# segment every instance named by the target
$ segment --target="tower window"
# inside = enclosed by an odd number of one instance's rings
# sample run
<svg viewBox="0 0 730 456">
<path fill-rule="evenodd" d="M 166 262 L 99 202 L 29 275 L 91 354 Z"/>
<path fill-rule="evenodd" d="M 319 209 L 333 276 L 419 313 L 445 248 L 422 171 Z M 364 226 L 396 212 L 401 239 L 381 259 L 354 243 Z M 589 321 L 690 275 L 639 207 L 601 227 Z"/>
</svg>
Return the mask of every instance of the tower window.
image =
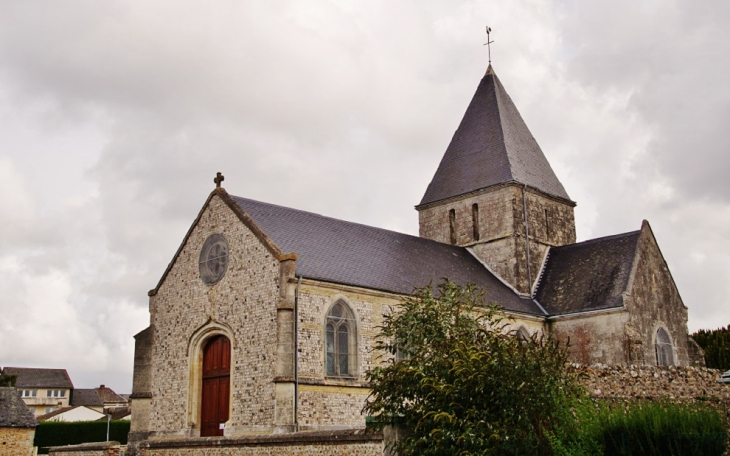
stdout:
<svg viewBox="0 0 730 456">
<path fill-rule="evenodd" d="M 450 243 L 452 244 L 456 244 L 456 236 L 455 215 L 455 211 L 456 210 L 452 209 L 449 212 L 449 216 L 450 238 Z"/>
<path fill-rule="evenodd" d="M 478 241 L 480 237 L 479 228 L 479 209 L 478 204 L 474 203 L 472 206 L 472 213 L 473 235 L 473 240 Z"/>
</svg>

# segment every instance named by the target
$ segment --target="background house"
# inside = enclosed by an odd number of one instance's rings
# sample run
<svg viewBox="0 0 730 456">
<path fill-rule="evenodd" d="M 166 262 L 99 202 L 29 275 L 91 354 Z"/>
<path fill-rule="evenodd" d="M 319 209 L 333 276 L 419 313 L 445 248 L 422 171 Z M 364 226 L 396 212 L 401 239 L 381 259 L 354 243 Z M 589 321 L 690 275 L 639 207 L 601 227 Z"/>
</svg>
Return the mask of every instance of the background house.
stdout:
<svg viewBox="0 0 730 456">
<path fill-rule="evenodd" d="M 17 380 L 15 386 L 19 392 L 22 399 L 29 409 L 36 417 L 64 407 L 68 407 L 73 386 L 71 379 L 65 369 L 30 368 L 20 367 L 4 367 L 4 373 L 10 375 L 17 375 Z"/>
</svg>

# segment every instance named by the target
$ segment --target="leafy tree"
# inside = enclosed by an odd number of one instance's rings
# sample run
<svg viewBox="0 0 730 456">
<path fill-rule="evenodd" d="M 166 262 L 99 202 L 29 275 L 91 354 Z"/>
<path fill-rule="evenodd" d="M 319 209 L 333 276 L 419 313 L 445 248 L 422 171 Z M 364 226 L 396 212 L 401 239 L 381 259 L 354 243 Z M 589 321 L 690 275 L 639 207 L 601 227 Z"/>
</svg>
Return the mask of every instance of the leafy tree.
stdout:
<svg viewBox="0 0 730 456">
<path fill-rule="evenodd" d="M 730 369 L 730 325 L 727 327 L 714 330 L 700 330 L 691 335 L 705 352 L 705 363 L 708 368 L 713 368 L 722 370 L 726 370 Z"/>
<path fill-rule="evenodd" d="M 482 294 L 473 286 L 461 287 L 447 280 L 438 285 L 436 295 L 429 286 L 418 290 L 402 301 L 400 308 L 385 317 L 375 348 L 384 357 L 381 364 L 365 374 L 373 389 L 363 409 L 372 416 L 368 426 L 379 429 L 392 424 L 402 427 L 406 436 L 395 443 L 395 449 L 405 455 L 551 454 L 551 439 L 560 429 L 561 419 L 570 419 L 569 404 L 580 394 L 574 378 L 565 369 L 567 358 L 566 348 L 555 341 L 534 336 L 526 342 L 507 331 L 503 316 L 496 305 L 486 306 Z"/>
<path fill-rule="evenodd" d="M 14 387 L 17 379 L 17 375 L 13 375 L 7 374 L 3 371 L 5 370 L 0 369 L 0 387 Z"/>
</svg>

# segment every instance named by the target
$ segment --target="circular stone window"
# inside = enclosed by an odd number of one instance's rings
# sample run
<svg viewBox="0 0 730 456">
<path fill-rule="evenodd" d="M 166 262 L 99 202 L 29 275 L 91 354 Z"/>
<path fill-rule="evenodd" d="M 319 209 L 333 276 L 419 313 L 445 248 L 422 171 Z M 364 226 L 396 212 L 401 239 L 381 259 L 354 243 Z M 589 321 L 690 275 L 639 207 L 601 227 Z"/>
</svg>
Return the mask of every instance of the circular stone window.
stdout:
<svg viewBox="0 0 730 456">
<path fill-rule="evenodd" d="M 207 238 L 201 250 L 199 262 L 199 268 L 200 276 L 204 283 L 211 285 L 215 284 L 222 279 L 226 272 L 228 263 L 228 244 L 226 238 L 221 234 L 213 234 Z"/>
</svg>

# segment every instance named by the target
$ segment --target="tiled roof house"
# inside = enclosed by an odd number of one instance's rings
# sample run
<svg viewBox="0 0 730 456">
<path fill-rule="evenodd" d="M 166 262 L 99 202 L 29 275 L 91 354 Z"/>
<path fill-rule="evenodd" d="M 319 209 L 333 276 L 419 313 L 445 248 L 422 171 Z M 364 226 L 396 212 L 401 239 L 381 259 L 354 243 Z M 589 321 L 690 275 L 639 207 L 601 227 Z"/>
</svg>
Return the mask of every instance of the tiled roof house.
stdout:
<svg viewBox="0 0 730 456">
<path fill-rule="evenodd" d="M 16 386 L 23 400 L 36 417 L 60 408 L 68 406 L 73 384 L 66 370 L 60 369 L 15 367 L 4 367 L 4 374 L 17 375 Z"/>
</svg>

